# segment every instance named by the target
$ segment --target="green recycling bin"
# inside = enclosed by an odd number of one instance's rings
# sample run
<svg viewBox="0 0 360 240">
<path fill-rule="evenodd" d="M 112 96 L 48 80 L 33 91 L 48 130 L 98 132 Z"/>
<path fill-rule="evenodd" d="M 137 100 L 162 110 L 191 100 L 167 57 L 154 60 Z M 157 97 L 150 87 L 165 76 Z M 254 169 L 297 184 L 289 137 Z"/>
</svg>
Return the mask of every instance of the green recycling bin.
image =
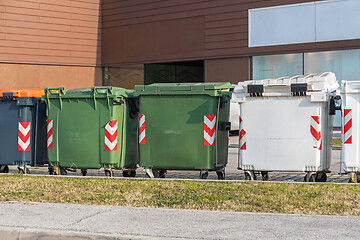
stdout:
<svg viewBox="0 0 360 240">
<path fill-rule="evenodd" d="M 45 94 L 42 99 L 46 102 L 47 126 L 47 138 L 48 156 L 49 162 L 53 167 L 55 174 L 67 174 L 66 169 L 71 170 L 81 169 L 82 174 L 86 175 L 88 169 L 99 169 L 103 167 L 107 176 L 113 176 L 113 169 L 123 169 L 123 176 L 130 177 L 134 177 L 136 173 L 135 170 L 138 163 L 137 132 L 138 106 L 138 102 L 137 98 L 133 97 L 133 91 L 120 88 L 110 87 L 93 87 L 76 89 L 67 91 L 63 88 L 45 88 Z"/>
<path fill-rule="evenodd" d="M 228 136 L 230 128 L 229 115 L 229 111 L 232 85 L 229 83 L 180 83 L 168 84 L 153 84 L 145 86 L 135 86 L 135 91 L 134 95 L 139 97 L 139 165 L 144 168 L 148 177 L 165 177 L 166 170 L 200 170 L 200 178 L 206 179 L 208 175 L 208 171 L 216 171 L 219 179 L 224 179 L 228 155 Z"/>
</svg>

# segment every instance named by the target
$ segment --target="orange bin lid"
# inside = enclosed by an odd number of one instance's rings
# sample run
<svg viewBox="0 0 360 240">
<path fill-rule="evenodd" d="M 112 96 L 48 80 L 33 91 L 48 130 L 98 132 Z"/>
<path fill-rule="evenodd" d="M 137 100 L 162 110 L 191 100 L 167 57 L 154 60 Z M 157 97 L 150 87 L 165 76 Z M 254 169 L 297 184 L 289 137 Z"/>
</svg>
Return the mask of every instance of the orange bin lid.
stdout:
<svg viewBox="0 0 360 240">
<path fill-rule="evenodd" d="M 3 97 L 3 93 L 13 93 L 13 97 L 40 97 L 45 94 L 43 89 L 0 89 L 0 97 Z"/>
</svg>

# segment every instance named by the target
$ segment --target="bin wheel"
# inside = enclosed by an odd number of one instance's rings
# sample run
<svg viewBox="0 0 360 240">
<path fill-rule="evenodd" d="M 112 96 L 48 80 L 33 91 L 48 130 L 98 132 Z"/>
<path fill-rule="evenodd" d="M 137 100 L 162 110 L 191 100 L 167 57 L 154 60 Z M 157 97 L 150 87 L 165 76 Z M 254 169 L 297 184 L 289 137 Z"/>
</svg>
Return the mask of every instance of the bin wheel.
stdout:
<svg viewBox="0 0 360 240">
<path fill-rule="evenodd" d="M 21 174 L 30 174 L 30 170 L 29 169 L 24 167 L 25 168 L 22 168 L 18 167 L 18 173 Z"/>
<path fill-rule="evenodd" d="M 82 176 L 86 176 L 87 174 L 87 169 L 81 169 L 81 172 Z"/>
<path fill-rule="evenodd" d="M 3 173 L 8 173 L 9 172 L 9 168 L 8 165 L 1 165 L 0 168 L 0 172 Z"/>
<path fill-rule="evenodd" d="M 326 173 L 322 172 L 317 172 L 315 177 L 315 181 L 318 182 L 325 182 L 327 181 L 327 177 Z"/>
<path fill-rule="evenodd" d="M 208 175 L 208 171 L 201 171 L 200 174 L 200 179 L 207 179 Z"/>
<path fill-rule="evenodd" d="M 159 171 L 155 170 L 151 170 L 153 171 L 154 178 L 160 178 Z"/>
<path fill-rule="evenodd" d="M 224 180 L 225 178 L 225 171 L 223 170 L 215 172 L 217 173 L 217 176 L 219 180 Z"/>
<path fill-rule="evenodd" d="M 159 170 L 159 178 L 165 178 L 166 176 L 167 171 L 165 170 Z"/>
<path fill-rule="evenodd" d="M 244 174 L 245 176 L 245 180 L 256 180 L 256 176 L 254 172 L 252 171 L 245 171 Z"/>
<path fill-rule="evenodd" d="M 55 175 L 55 171 L 53 167 L 54 166 L 49 166 L 48 169 L 49 175 Z"/>
<path fill-rule="evenodd" d="M 113 170 L 111 169 L 105 169 L 105 175 L 108 177 L 113 177 L 114 175 Z"/>
<path fill-rule="evenodd" d="M 65 168 L 60 167 L 60 175 L 67 175 L 67 172 Z"/>
<path fill-rule="evenodd" d="M 136 171 L 134 170 L 123 170 L 123 177 L 135 177 L 136 175 Z"/>
<path fill-rule="evenodd" d="M 261 171 L 262 180 L 265 181 L 269 181 L 270 179 L 269 175 L 267 171 Z"/>
<path fill-rule="evenodd" d="M 349 181 L 347 182 L 352 183 L 358 183 L 360 179 L 359 180 L 356 174 L 357 173 L 350 173 L 349 176 Z"/>
<path fill-rule="evenodd" d="M 155 178 L 159 178 L 159 172 L 157 170 L 151 169 L 146 169 L 146 174 L 144 175 L 148 178 L 152 178 L 150 174 L 152 173 L 153 177 Z"/>
<path fill-rule="evenodd" d="M 307 173 L 304 178 L 304 182 L 315 182 L 316 180 L 316 174 L 314 173 Z"/>
</svg>

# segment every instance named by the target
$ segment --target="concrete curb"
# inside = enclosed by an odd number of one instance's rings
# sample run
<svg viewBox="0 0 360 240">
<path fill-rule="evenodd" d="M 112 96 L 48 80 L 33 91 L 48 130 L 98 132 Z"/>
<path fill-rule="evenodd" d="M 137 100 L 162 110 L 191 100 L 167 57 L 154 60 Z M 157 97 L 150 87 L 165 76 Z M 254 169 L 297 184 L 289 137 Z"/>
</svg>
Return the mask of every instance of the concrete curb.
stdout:
<svg viewBox="0 0 360 240">
<path fill-rule="evenodd" d="M 167 240 L 181 240 L 181 238 L 169 238 L 141 236 L 122 235 L 114 234 L 85 233 L 83 232 L 69 231 L 65 231 L 46 229 L 48 230 L 40 229 L 29 228 L 13 227 L 6 227 L 0 226 L 0 240 L 37 240 L 41 239 L 52 240 L 62 240 L 66 239 L 77 240 L 131 240 L 129 239 L 138 240 L 160 240 L 158 239 Z"/>
</svg>

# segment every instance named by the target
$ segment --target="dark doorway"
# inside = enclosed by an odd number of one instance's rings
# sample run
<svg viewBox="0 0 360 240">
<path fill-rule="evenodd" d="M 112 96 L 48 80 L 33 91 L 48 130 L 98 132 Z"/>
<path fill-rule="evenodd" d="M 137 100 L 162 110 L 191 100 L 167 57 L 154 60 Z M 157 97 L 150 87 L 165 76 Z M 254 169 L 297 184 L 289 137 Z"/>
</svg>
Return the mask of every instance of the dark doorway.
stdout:
<svg viewBox="0 0 360 240">
<path fill-rule="evenodd" d="M 175 83 L 198 82 L 204 82 L 204 61 L 189 61 L 185 62 L 161 63 L 145 64 L 145 84 L 160 83 Z"/>
</svg>

